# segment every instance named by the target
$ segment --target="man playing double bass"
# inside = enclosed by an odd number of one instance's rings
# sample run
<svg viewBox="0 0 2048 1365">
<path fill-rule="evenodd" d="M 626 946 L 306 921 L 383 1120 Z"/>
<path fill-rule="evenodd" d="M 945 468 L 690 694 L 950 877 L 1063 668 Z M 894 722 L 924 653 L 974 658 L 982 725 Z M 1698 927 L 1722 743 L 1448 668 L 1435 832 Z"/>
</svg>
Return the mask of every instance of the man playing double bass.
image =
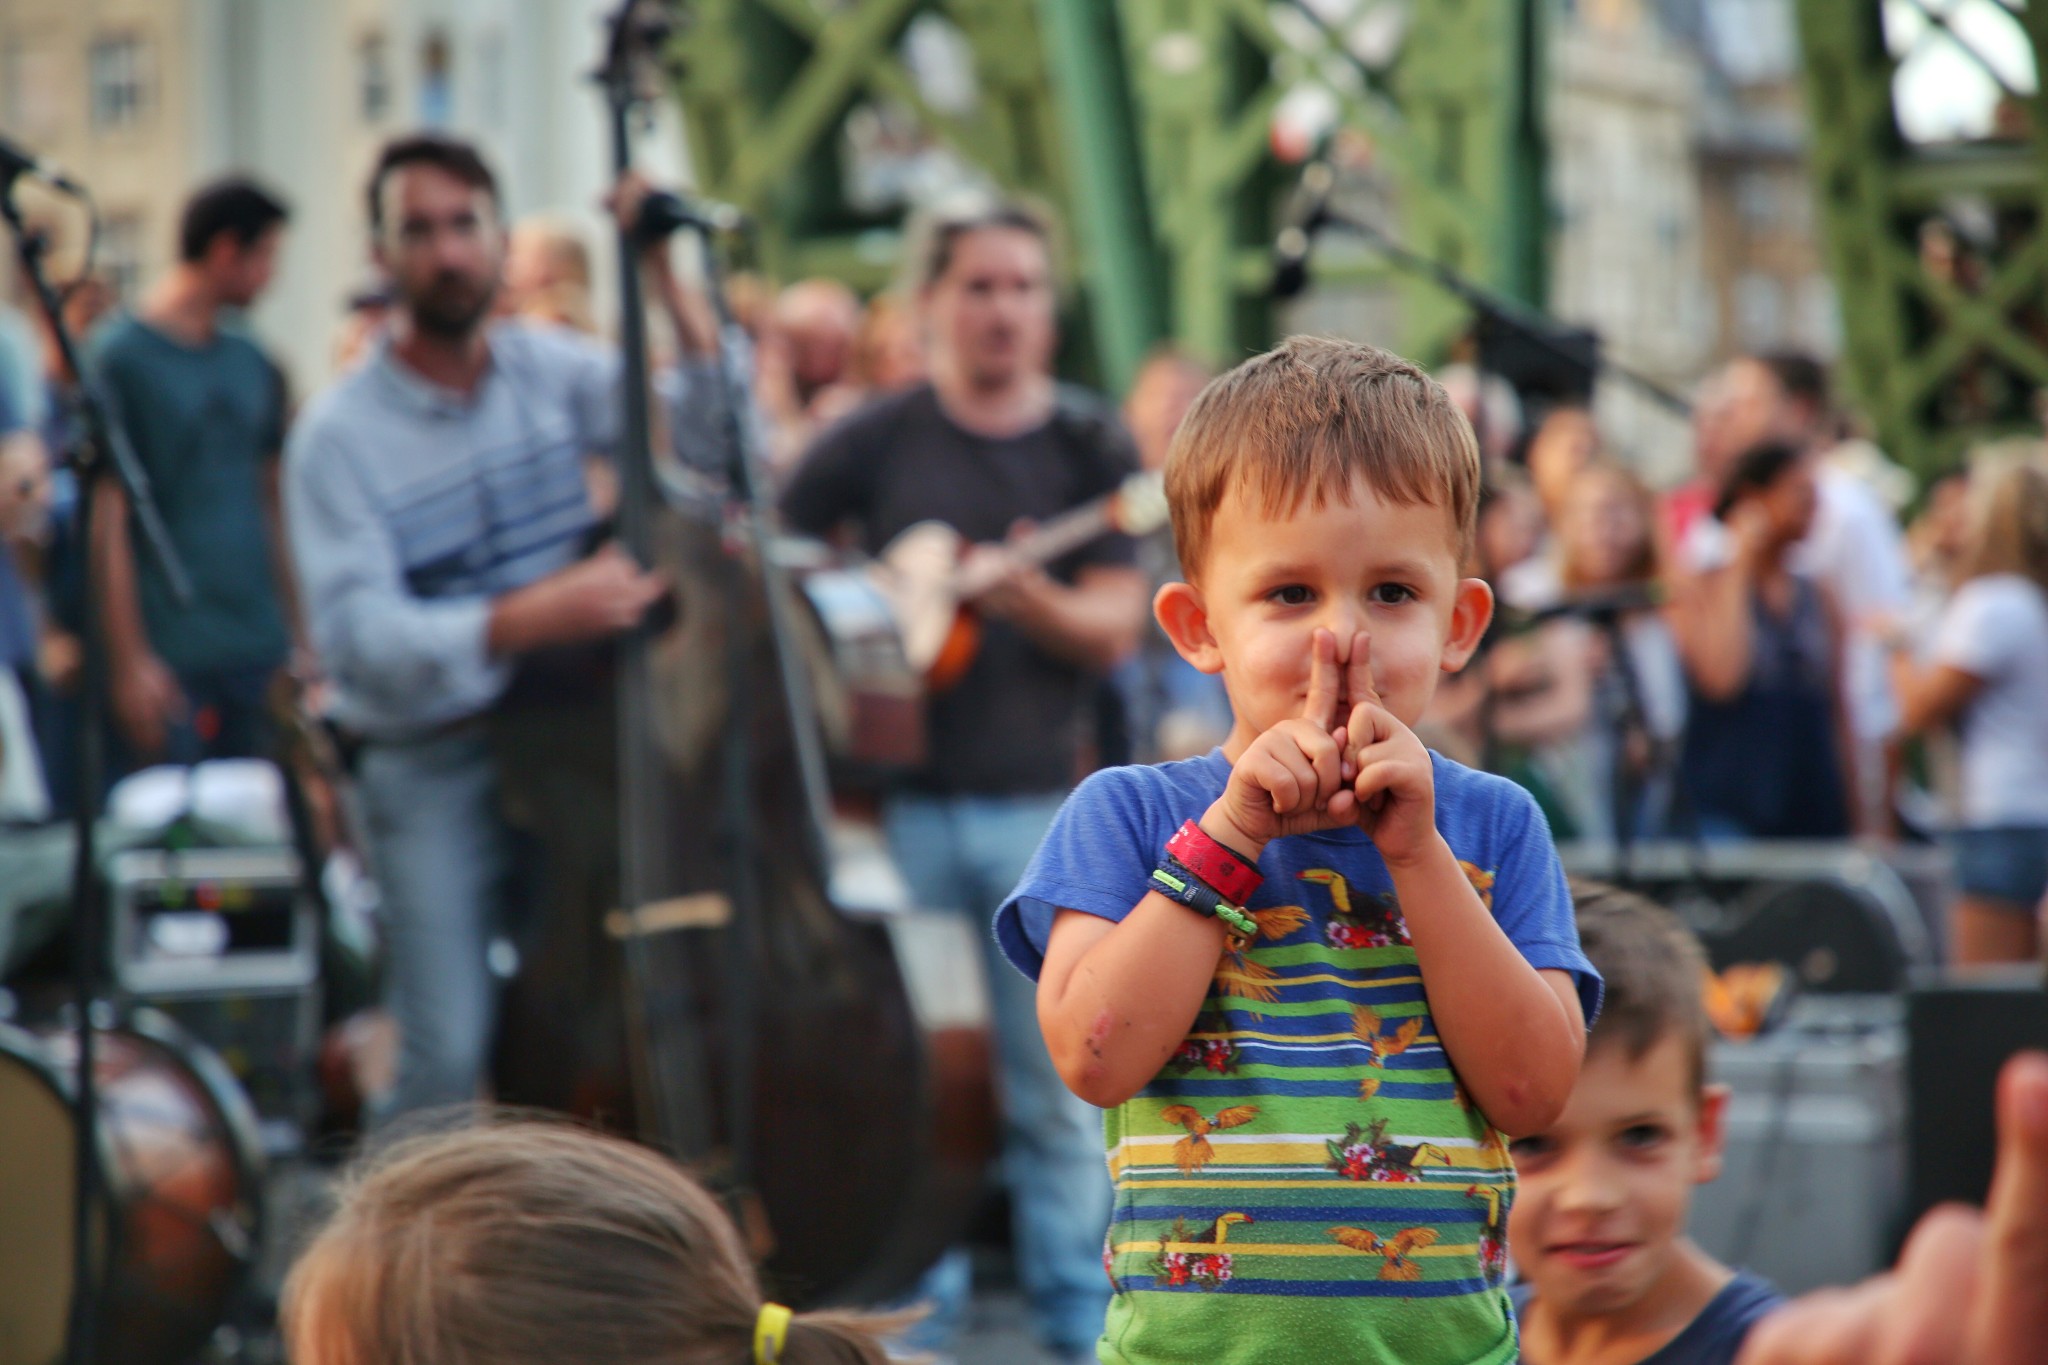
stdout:
<svg viewBox="0 0 2048 1365">
<path fill-rule="evenodd" d="M 1001 544 L 1017 522 L 1041 520 L 1110 491 L 1137 466 L 1131 441 L 1104 406 L 1056 385 L 1051 375 L 1055 310 L 1046 225 L 1021 206 L 993 203 L 932 221 L 914 266 L 932 382 L 873 403 L 824 433 L 796 470 L 780 504 L 792 527 L 817 536 L 852 528 L 871 555 L 918 521 L 940 520 L 974 543 L 967 572 L 994 584 L 970 604 L 985 622 L 980 649 L 962 680 L 927 703 L 928 762 L 888 799 L 884 816 L 892 850 L 920 904 L 968 915 L 989 956 L 1004 1112 L 1004 1168 L 1012 1199 L 1020 1273 L 1042 1339 L 1063 1358 L 1093 1359 L 1109 1293 L 1099 1262 L 1110 1194 L 1100 1153 L 1100 1114 L 1067 1091 L 1052 1066 L 1037 1026 L 1032 987 L 995 955 L 989 918 L 1016 881 L 1076 775 L 1093 685 L 1136 644 L 1146 616 L 1146 586 L 1130 540 L 1110 535 L 1041 571 L 1010 558 Z M 926 1346 L 941 1348 L 968 1290 L 965 1257 L 955 1252 L 927 1277 L 924 1295 L 938 1301 Z"/>
<path fill-rule="evenodd" d="M 598 513 L 586 482 L 586 460 L 610 453 L 621 427 L 620 362 L 615 350 L 566 331 L 491 318 L 504 262 L 506 236 L 495 178 L 471 145 L 424 134 L 386 146 L 367 187 L 373 253 L 397 295 L 392 325 L 367 361 L 311 403 L 287 443 L 286 486 L 290 536 L 315 647 L 333 685 L 333 718 L 362 742 L 355 770 L 373 863 L 385 902 L 387 1002 L 402 1035 L 395 1085 L 371 1101 L 374 1122 L 419 1108 L 474 1099 L 491 1049 L 496 993 L 487 957 L 509 877 L 509 842 L 485 720 L 524 654 L 608 639 L 637 625 L 664 588 L 615 546 L 587 555 Z M 687 348 L 708 344 L 658 251 L 641 262 Z M 623 216 L 637 207 L 637 194 L 622 193 L 615 207 Z"/>
</svg>

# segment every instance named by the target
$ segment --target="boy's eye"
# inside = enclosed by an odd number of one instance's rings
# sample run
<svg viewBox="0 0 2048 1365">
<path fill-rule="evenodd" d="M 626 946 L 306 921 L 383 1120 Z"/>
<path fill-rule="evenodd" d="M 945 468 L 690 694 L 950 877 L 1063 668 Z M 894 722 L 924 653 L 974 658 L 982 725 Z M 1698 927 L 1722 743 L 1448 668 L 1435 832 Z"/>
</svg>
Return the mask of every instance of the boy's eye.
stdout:
<svg viewBox="0 0 2048 1365">
<path fill-rule="evenodd" d="M 1414 599 L 1416 595 L 1412 589 L 1402 584 L 1384 583 L 1373 588 L 1370 595 L 1373 601 L 1382 605 L 1399 605 Z"/>
<path fill-rule="evenodd" d="M 1314 595 L 1305 585 L 1293 584 L 1277 588 L 1268 596 L 1273 600 L 1285 606 L 1299 606 L 1308 604 Z"/>
<path fill-rule="evenodd" d="M 1627 1148 L 1638 1151 L 1651 1149 L 1661 1144 L 1667 1136 L 1666 1130 L 1661 1126 L 1652 1124 L 1636 1124 L 1620 1132 L 1618 1139 L 1621 1145 Z"/>
<path fill-rule="evenodd" d="M 1521 1163 L 1539 1160 L 1553 1153 L 1555 1149 L 1555 1143 L 1544 1134 L 1512 1140 L 1509 1145 L 1510 1154 L 1516 1162 Z"/>
</svg>

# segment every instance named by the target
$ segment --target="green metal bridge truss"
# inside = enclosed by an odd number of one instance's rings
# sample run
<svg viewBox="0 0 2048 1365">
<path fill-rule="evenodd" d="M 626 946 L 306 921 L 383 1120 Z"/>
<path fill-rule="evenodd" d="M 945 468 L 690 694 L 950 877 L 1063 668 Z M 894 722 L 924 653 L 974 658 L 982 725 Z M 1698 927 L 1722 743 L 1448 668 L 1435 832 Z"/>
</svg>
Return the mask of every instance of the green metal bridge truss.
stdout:
<svg viewBox="0 0 2048 1365">
<path fill-rule="evenodd" d="M 2040 431 L 2037 396 L 2048 384 L 2048 231 L 2043 231 L 2043 209 L 2048 206 L 2048 108 L 2036 83 L 2013 80 L 2011 60 L 1998 60 L 1952 18 L 1950 0 L 1895 0 L 1889 32 L 1881 0 L 1799 0 L 1799 27 L 1805 62 L 1815 182 L 1844 323 L 1843 379 L 1888 451 L 1924 474 L 1952 465 L 1974 442 L 2018 430 Z M 1903 135 L 1895 94 L 1900 67 L 1936 43 L 1979 64 L 2000 88 L 2003 106 L 1990 138 L 1917 147 Z M 2048 4 L 1997 0 L 2031 51 L 2036 72 L 2048 55 Z"/>
<path fill-rule="evenodd" d="M 995 184 L 1045 200 L 1065 218 L 1081 319 L 1079 366 L 1111 389 L 1121 388 L 1149 347 L 1165 337 L 1218 362 L 1272 340 L 1269 245 L 1295 173 L 1270 148 L 1274 111 L 1289 93 L 1314 88 L 1369 157 L 1393 207 L 1391 222 L 1408 244 L 1524 301 L 1541 302 L 1543 220 L 1536 102 L 1539 0 L 1356 0 L 1349 10 L 1274 0 L 699 0 L 677 45 L 684 66 L 679 88 L 697 172 L 705 190 L 744 206 L 762 225 L 761 266 L 776 278 L 828 274 L 870 289 L 886 283 L 899 251 L 901 206 L 875 203 L 852 183 L 849 147 L 881 122 L 914 127 Z M 906 54 L 906 34 L 933 19 L 971 54 L 972 99 L 936 100 Z M 1434 359 L 1463 323 L 1459 308 L 1429 285 L 1404 282 L 1404 349 Z M 1367 29 L 1380 35 L 1372 61 L 1358 56 Z"/>
<path fill-rule="evenodd" d="M 1368 160 L 1396 233 L 1409 244 L 1524 302 L 1542 303 L 1545 223 L 1538 91 L 1544 0 L 1354 0 L 1349 8 L 1290 0 L 698 0 L 677 48 L 686 65 L 679 87 L 697 171 L 707 191 L 742 204 L 763 226 L 760 265 L 775 278 L 825 273 L 871 290 L 888 282 L 900 251 L 901 204 L 865 202 L 851 182 L 849 149 L 862 120 L 910 127 L 991 182 L 1047 201 L 1068 225 L 1077 320 L 1073 367 L 1119 389 L 1150 345 L 1167 338 L 1218 362 L 1272 340 L 1268 247 L 1297 170 L 1274 155 L 1269 136 L 1282 99 L 1315 87 Z M 1891 0 L 1925 17 L 1911 43 L 1886 33 L 1884 0 L 1798 0 L 1817 192 L 1844 322 L 1843 382 L 1887 449 L 1922 472 L 1948 465 L 1974 440 L 2038 425 L 2037 396 L 2048 384 L 2048 232 L 2042 232 L 2048 116 L 2040 90 L 2000 74 L 2013 113 L 1993 140 L 1921 148 L 1901 136 L 1893 95 L 1895 73 L 1917 43 L 1971 43 L 1947 18 L 1955 0 Z M 972 98 L 935 101 L 906 57 L 906 34 L 936 18 L 970 57 Z M 1465 322 L 1459 306 L 1425 282 L 1403 281 L 1401 348 L 1433 361 Z M 2048 54 L 2048 4 L 1987 0 L 2009 10 L 2037 61 Z M 1360 34 L 1377 24 L 1383 50 L 1361 57 Z"/>
</svg>

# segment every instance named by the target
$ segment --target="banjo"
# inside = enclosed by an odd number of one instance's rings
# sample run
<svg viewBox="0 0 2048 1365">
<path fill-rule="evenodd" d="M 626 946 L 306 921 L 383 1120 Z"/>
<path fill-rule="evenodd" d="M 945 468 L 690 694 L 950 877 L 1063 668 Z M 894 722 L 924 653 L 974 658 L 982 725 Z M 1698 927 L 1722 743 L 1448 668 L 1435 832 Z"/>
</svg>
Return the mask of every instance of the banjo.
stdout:
<svg viewBox="0 0 2048 1365">
<path fill-rule="evenodd" d="M 969 573 L 962 561 L 972 544 L 950 525 L 929 519 L 906 528 L 884 549 L 872 572 L 899 625 L 907 661 L 932 692 L 943 691 L 960 682 L 979 651 L 982 626 L 972 603 L 996 581 L 987 573 Z M 1034 566 L 1046 565 L 1113 531 L 1140 538 L 1163 528 L 1170 520 L 1161 477 L 1154 471 L 1131 474 L 1112 492 L 1060 514 L 1004 546 L 1015 560 Z"/>
</svg>

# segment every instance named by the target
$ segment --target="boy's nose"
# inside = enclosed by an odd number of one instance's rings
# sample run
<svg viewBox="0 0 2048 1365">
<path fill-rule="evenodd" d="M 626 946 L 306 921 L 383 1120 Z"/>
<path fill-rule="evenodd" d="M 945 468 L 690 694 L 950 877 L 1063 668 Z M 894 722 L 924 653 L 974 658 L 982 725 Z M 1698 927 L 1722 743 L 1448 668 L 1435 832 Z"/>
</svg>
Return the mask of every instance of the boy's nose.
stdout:
<svg viewBox="0 0 2048 1365">
<path fill-rule="evenodd" d="M 1347 662 L 1352 640 L 1357 632 L 1368 628 L 1369 622 L 1360 604 L 1346 597 L 1332 596 L 1316 625 L 1332 631 L 1338 643 L 1338 662 Z"/>
<path fill-rule="evenodd" d="M 1622 1203 L 1621 1187 L 1598 1162 L 1581 1162 L 1562 1173 L 1553 1201 L 1555 1209 L 1561 1213 L 1585 1215 L 1606 1214 L 1619 1208 Z"/>
</svg>

